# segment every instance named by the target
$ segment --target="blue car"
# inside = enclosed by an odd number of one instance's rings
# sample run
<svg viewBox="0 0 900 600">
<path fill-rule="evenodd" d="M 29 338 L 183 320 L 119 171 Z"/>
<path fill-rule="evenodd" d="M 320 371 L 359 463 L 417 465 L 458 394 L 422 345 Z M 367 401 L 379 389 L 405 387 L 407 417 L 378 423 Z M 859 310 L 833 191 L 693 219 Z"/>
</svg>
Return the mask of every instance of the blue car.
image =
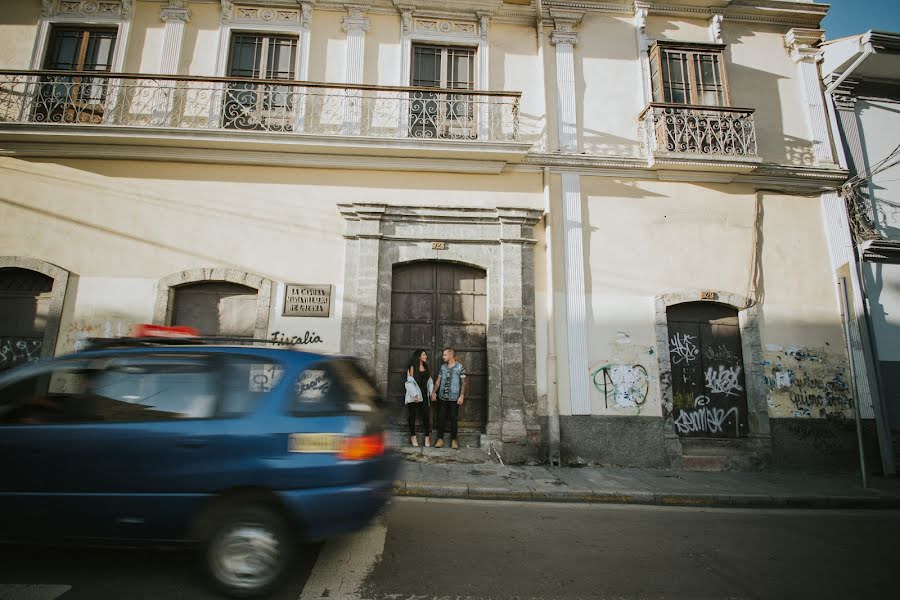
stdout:
<svg viewBox="0 0 900 600">
<path fill-rule="evenodd" d="M 386 416 L 380 396 L 360 366 L 351 359 L 272 347 L 198 343 L 194 340 L 131 340 L 110 340 L 88 350 L 15 369 L 0 376 L 0 536 L 7 541 L 27 540 L 144 543 L 186 542 L 200 544 L 205 571 L 216 588 L 233 596 L 246 597 L 271 593 L 289 566 L 295 541 L 322 538 L 362 528 L 388 503 L 398 459 L 385 445 Z"/>
</svg>

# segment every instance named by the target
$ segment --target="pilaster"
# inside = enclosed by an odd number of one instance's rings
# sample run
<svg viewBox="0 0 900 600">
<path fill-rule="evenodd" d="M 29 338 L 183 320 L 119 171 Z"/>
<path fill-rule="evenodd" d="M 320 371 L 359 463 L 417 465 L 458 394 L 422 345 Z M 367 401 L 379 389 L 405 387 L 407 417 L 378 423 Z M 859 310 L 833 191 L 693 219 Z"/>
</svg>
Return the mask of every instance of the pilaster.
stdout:
<svg viewBox="0 0 900 600">
<path fill-rule="evenodd" d="M 554 29 L 551 33 L 551 42 L 556 48 L 557 94 L 559 141 L 561 151 L 575 153 L 577 149 L 576 90 L 575 85 L 574 54 L 574 47 L 577 42 L 577 34 L 576 29 L 582 18 L 584 13 L 551 11 L 551 17 L 554 23 Z"/>
<path fill-rule="evenodd" d="M 636 1 L 634 5 L 634 19 L 638 57 L 640 65 L 641 73 L 639 85 L 639 93 L 643 101 L 642 106 L 648 105 L 652 100 L 652 92 L 650 78 L 650 72 L 649 53 L 650 41 L 646 34 L 646 20 L 649 14 L 651 4 L 648 2 Z"/>
<path fill-rule="evenodd" d="M 563 239 L 565 250 L 565 267 L 569 380 L 571 411 L 573 415 L 591 415 L 591 404 L 588 383 L 588 352 L 587 339 L 588 327 L 585 291 L 585 272 L 583 242 L 583 219 L 581 205 L 580 176 L 576 173 L 563 172 L 562 177 L 563 213 Z"/>
<path fill-rule="evenodd" d="M 819 74 L 818 64 L 822 59 L 822 53 L 818 46 L 824 35 L 824 31 L 820 29 L 809 29 L 793 28 L 785 36 L 785 44 L 798 68 L 804 100 L 807 107 L 807 117 L 813 143 L 813 152 L 817 164 L 835 164 L 831 138 Z"/>
<path fill-rule="evenodd" d="M 165 22 L 163 47 L 160 68 L 160 74 L 177 74 L 182 52 L 185 24 L 190 21 L 190 11 L 187 7 L 185 0 L 170 0 L 168 4 L 160 9 L 160 18 Z"/>
<path fill-rule="evenodd" d="M 342 26 L 347 35 L 346 76 L 346 84 L 361 84 L 363 80 L 365 37 L 369 27 L 369 20 L 366 14 L 369 7 L 362 5 L 347 5 L 349 15 L 342 18 Z"/>
</svg>

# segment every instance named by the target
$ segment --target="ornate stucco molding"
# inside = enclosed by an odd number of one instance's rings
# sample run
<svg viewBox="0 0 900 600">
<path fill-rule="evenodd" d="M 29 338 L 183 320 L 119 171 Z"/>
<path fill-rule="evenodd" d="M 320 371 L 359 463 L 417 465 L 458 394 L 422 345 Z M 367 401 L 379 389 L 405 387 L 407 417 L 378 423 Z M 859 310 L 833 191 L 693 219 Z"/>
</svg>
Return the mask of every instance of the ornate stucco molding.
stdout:
<svg viewBox="0 0 900 600">
<path fill-rule="evenodd" d="M 165 22 L 175 21 L 188 22 L 190 21 L 191 13 L 190 9 L 186 7 L 186 0 L 170 0 L 168 5 L 161 8 L 160 11 L 160 18 Z"/>
</svg>

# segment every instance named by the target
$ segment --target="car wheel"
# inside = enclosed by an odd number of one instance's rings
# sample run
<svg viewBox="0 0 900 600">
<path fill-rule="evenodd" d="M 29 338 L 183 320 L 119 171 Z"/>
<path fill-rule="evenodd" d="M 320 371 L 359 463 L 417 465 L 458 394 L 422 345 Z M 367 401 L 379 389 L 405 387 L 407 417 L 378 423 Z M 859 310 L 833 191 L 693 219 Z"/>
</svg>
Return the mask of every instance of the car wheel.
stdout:
<svg viewBox="0 0 900 600">
<path fill-rule="evenodd" d="M 225 508 L 210 516 L 210 526 L 202 545 L 205 570 L 213 585 L 220 591 L 233 597 L 249 598 L 268 594 L 275 588 L 284 574 L 292 556 L 293 546 L 289 528 L 283 517 L 276 511 L 266 506 L 249 506 Z"/>
</svg>

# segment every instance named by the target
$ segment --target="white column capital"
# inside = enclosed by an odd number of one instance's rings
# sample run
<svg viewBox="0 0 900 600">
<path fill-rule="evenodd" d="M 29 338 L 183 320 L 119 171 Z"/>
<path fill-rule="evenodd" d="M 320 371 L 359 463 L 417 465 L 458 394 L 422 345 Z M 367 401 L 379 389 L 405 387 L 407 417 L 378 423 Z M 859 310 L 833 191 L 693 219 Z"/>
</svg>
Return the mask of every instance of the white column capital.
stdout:
<svg viewBox="0 0 900 600">
<path fill-rule="evenodd" d="M 786 47 L 790 53 L 792 59 L 796 62 L 811 62 L 815 63 L 821 61 L 822 55 L 819 45 L 824 38 L 824 30 L 817 29 L 791 28 L 784 37 Z"/>
<path fill-rule="evenodd" d="M 477 15 L 479 19 L 479 32 L 480 36 L 483 41 L 487 41 L 491 13 L 487 12 L 479 11 L 478 10 Z"/>
<path fill-rule="evenodd" d="M 163 6 L 160 10 L 160 18 L 165 22 L 173 21 L 190 22 L 191 12 L 187 7 L 185 0 L 170 0 L 167 6 Z"/>
<path fill-rule="evenodd" d="M 641 35 L 646 35 L 646 21 L 650 11 L 651 5 L 649 2 L 636 1 L 634 4 L 634 12 L 635 24 Z"/>
<path fill-rule="evenodd" d="M 346 5 L 349 15 L 342 18 L 342 27 L 345 32 L 361 31 L 366 32 L 369 28 L 369 19 L 366 15 L 368 11 L 368 7 L 359 5 Z"/>
<path fill-rule="evenodd" d="M 301 16 L 301 27 L 305 30 L 309 31 L 311 29 L 312 13 L 312 2 L 306 1 L 300 2 Z"/>
<path fill-rule="evenodd" d="M 405 9 L 401 11 L 401 31 L 402 35 L 407 36 L 411 35 L 412 31 L 412 19 L 413 13 L 412 9 Z"/>
<path fill-rule="evenodd" d="M 723 43 L 721 26 L 724 19 L 724 15 L 720 13 L 711 15 L 709 28 L 711 41 L 719 44 Z"/>
<path fill-rule="evenodd" d="M 232 18 L 234 6 L 233 0 L 220 0 L 221 8 L 221 16 L 220 16 L 222 24 L 228 24 Z"/>
<path fill-rule="evenodd" d="M 583 18 L 584 12 L 564 11 L 551 10 L 550 12 L 554 25 L 554 29 L 551 33 L 551 43 L 554 45 L 569 45 L 574 46 L 577 42 L 577 27 Z"/>
</svg>

